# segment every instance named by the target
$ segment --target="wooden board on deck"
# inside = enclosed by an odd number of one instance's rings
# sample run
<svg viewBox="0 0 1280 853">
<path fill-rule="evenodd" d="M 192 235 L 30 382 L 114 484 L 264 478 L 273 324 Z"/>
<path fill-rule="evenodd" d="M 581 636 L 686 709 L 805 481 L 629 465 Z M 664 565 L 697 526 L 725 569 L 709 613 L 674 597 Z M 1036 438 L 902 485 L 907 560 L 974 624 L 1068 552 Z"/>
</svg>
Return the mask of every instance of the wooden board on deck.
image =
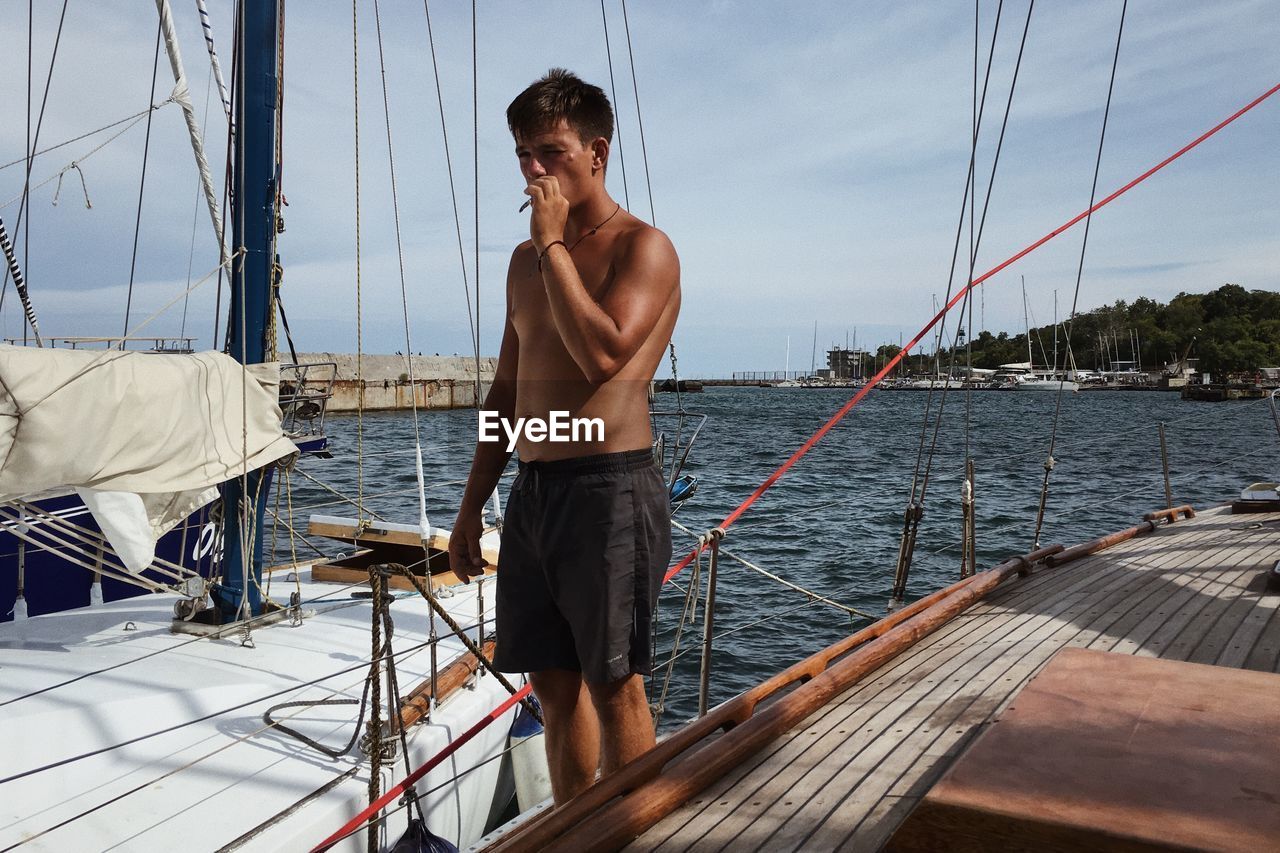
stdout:
<svg viewBox="0 0 1280 853">
<path fill-rule="evenodd" d="M 925 796 L 889 842 L 889 850 L 1089 849 L 1094 850 L 1190 849 L 1259 850 L 1280 847 L 1280 679 L 1280 675 L 1066 647 L 1014 698 L 1013 705 L 978 737 Z"/>
<path fill-rule="evenodd" d="M 338 566 L 331 564 L 317 564 L 312 568 L 311 576 L 314 581 L 334 582 L 352 584 L 368 583 L 369 575 L 366 569 Z M 432 583 L 434 588 L 454 586 L 461 583 L 452 571 L 432 575 Z M 391 589 L 402 590 L 413 590 L 417 588 L 406 578 L 397 574 L 388 578 L 388 585 Z M 487 566 L 482 577 L 491 577 L 497 574 L 495 566 Z"/>
<path fill-rule="evenodd" d="M 349 556 L 317 563 L 311 568 L 314 580 L 354 583 L 367 576 L 367 566 L 376 563 L 398 563 L 412 567 L 420 574 L 423 561 L 423 543 L 419 526 L 371 520 L 359 525 L 355 520 L 330 516 L 312 515 L 308 522 L 308 534 L 359 545 L 361 550 Z M 450 531 L 432 527 L 430 539 L 426 544 L 430 554 L 427 564 L 437 586 L 449 586 L 459 582 L 448 568 L 447 550 L 450 536 Z M 492 575 L 499 559 L 499 550 L 486 540 L 482 540 L 482 554 L 488 565 L 484 574 Z M 409 582 L 402 577 L 392 579 L 392 587 L 400 589 L 411 589 Z"/>
</svg>

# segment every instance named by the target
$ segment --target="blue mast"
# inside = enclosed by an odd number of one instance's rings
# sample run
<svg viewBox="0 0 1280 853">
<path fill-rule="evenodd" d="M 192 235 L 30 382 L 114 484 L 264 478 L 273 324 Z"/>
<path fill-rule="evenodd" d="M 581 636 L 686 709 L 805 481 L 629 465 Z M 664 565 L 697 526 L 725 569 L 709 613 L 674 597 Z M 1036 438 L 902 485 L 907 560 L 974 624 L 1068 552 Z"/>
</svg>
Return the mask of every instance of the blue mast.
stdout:
<svg viewBox="0 0 1280 853">
<path fill-rule="evenodd" d="M 278 0 L 240 0 L 237 60 L 235 72 L 237 137 L 234 144 L 232 232 L 233 267 L 228 329 L 228 353 L 243 364 L 263 363 L 267 358 L 267 334 L 273 308 L 273 268 L 276 261 L 276 209 L 278 166 L 276 159 L 276 112 L 278 108 Z M 235 621 L 246 599 L 252 616 L 262 613 L 260 586 L 265 507 L 271 479 L 269 466 L 223 484 L 225 554 L 221 582 L 214 587 L 214 598 L 223 622 Z M 242 544 L 242 505 L 247 501 L 248 549 Z"/>
</svg>

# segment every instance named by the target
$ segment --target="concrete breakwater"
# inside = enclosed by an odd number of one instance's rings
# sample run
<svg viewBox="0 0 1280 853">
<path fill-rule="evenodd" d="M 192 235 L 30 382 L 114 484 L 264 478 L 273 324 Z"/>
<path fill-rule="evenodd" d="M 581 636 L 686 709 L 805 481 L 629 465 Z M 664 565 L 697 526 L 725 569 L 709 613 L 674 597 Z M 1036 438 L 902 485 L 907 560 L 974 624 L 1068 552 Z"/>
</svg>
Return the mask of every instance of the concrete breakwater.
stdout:
<svg viewBox="0 0 1280 853">
<path fill-rule="evenodd" d="M 319 352 L 315 353 L 298 353 L 299 364 L 312 366 L 300 371 L 285 369 L 282 373 L 283 383 L 301 379 L 309 390 L 323 390 L 332 378 L 332 397 L 328 405 L 328 412 L 349 412 L 358 410 L 360 389 L 363 385 L 365 410 L 407 410 L 415 406 L 424 410 L 470 408 L 476 407 L 476 361 L 474 357 L 446 356 L 363 355 L 358 366 L 356 354 Z M 481 401 L 491 385 L 497 361 L 493 356 L 479 359 Z"/>
</svg>

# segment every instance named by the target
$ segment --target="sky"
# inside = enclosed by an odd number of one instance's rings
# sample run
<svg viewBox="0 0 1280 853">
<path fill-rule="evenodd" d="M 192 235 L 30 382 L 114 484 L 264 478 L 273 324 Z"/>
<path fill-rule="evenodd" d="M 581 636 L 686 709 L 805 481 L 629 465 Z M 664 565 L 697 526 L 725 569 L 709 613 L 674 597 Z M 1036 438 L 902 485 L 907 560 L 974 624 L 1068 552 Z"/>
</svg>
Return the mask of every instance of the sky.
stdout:
<svg viewBox="0 0 1280 853">
<path fill-rule="evenodd" d="M 380 2 L 382 63 L 373 1 L 359 0 L 357 76 L 350 4 L 294 0 L 287 8 L 285 55 L 283 294 L 298 350 L 352 352 L 371 352 L 471 353 L 466 287 L 479 290 L 481 350 L 495 355 L 502 325 L 504 275 L 512 247 L 528 236 L 520 176 L 503 112 L 513 96 L 552 66 L 566 67 L 611 92 L 619 118 L 607 183 L 613 196 L 669 234 L 681 258 L 683 308 L 674 338 L 682 377 L 784 369 L 808 371 L 813 350 L 850 342 L 866 348 L 910 338 L 932 315 L 933 300 L 945 294 L 971 150 L 975 76 L 973 2 L 643 2 L 610 0 L 594 1 L 478 3 L 473 67 L 472 4 L 439 0 L 430 5 L 431 39 L 423 2 Z M 99 149 L 120 126 L 35 157 L 30 211 L 15 232 L 30 118 L 34 134 L 62 2 L 37 0 L 28 47 L 27 3 L 0 1 L 0 167 L 0 202 L 45 336 L 120 335 L 130 301 L 130 329 L 170 304 L 142 333 L 195 336 L 197 348 L 214 347 L 217 254 L 181 112 L 171 103 L 139 122 Z M 978 5 L 978 90 L 993 55 L 976 154 L 978 219 L 991 182 L 975 267 L 983 273 L 1087 207 L 1123 2 L 1036 2 L 1010 1 Z M 1234 282 L 1251 289 L 1280 290 L 1280 93 L 1093 218 L 1080 280 L 1079 310 L 1143 296 L 1164 300 Z M 1266 0 L 1205 3 L 1132 0 L 1127 7 L 1098 183 L 1099 197 L 1127 182 L 1277 83 L 1280 17 Z M 150 95 L 157 19 L 153 3 L 69 0 L 37 146 L 41 150 L 145 110 Z M 1068 312 L 1082 251 L 1079 225 L 989 280 L 975 297 L 975 327 L 1020 332 L 1023 276 L 1034 323 Z M 227 133 L 192 1 L 177 0 L 174 10 L 190 87 L 219 185 Z M 232 3 L 207 0 L 223 65 L 230 69 Z M 354 81 L 359 76 L 359 290 L 357 296 Z M 0 315 L 3 337 L 22 335 L 21 308 L 9 292 Z M 162 55 L 153 101 L 167 99 L 174 80 Z M 400 249 L 392 204 L 392 162 L 399 205 Z M 968 272 L 966 231 L 956 282 Z"/>
</svg>

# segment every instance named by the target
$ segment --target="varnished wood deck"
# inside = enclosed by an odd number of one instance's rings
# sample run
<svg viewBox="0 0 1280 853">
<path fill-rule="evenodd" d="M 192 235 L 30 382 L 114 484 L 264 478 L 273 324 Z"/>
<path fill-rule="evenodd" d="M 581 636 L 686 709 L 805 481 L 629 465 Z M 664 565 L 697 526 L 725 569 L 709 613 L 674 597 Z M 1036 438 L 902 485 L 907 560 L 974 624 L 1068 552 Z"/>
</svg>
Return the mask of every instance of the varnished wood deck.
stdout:
<svg viewBox="0 0 1280 853">
<path fill-rule="evenodd" d="M 1069 646 L 1266 671 L 1280 671 L 1280 594 L 1265 591 L 1265 573 L 1280 557 L 1280 513 L 1235 516 L 1223 507 L 1121 544 L 1085 559 L 1014 581 L 862 680 L 839 698 L 639 837 L 628 850 L 877 850 L 964 746 L 1007 705 L 1012 696 L 1061 648 Z"/>
</svg>

